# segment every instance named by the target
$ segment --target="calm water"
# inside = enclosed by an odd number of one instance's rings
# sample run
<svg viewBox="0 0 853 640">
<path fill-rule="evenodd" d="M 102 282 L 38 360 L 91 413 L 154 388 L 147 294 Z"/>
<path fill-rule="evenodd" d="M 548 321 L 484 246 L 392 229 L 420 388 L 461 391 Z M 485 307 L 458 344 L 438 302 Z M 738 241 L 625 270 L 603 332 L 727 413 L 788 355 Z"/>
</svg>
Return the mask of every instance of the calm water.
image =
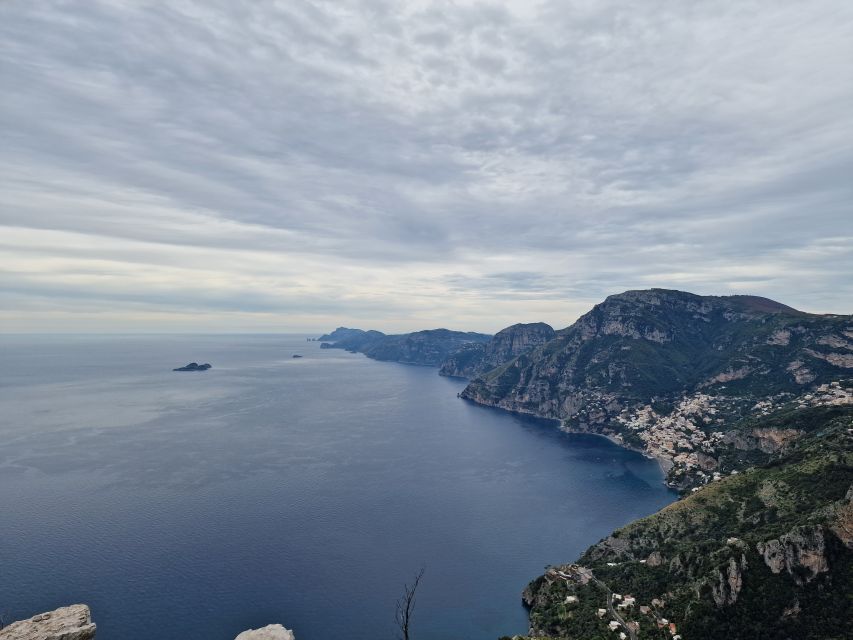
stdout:
<svg viewBox="0 0 853 640">
<path fill-rule="evenodd" d="M 569 561 L 612 529 L 672 501 L 655 463 L 599 438 L 562 435 L 551 425 L 472 405 L 456 397 L 465 382 L 439 377 L 434 369 L 376 362 L 357 355 L 323 349 L 299 336 L 230 336 L 0 337 L 0 611 L 15 619 L 74 602 L 88 602 L 99 626 L 99 640 L 150 640 L 153 627 L 164 640 L 231 640 L 241 630 L 278 621 L 296 630 L 298 640 L 393 638 L 394 603 L 404 582 L 423 564 L 426 568 L 413 628 L 418 639 L 495 640 L 499 635 L 526 632 L 526 614 L 520 603 L 520 590 L 549 563 Z M 190 361 L 211 362 L 215 368 L 205 373 L 172 373 L 170 369 Z"/>
</svg>

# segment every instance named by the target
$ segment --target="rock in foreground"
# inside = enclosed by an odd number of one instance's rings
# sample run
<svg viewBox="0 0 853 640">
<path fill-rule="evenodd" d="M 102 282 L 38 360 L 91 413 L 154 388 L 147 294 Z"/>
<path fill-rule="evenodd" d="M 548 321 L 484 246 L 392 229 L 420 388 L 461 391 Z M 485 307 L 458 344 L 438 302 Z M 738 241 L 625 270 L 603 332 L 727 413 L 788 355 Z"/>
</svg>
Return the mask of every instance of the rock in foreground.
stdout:
<svg viewBox="0 0 853 640">
<path fill-rule="evenodd" d="M 78 604 L 57 609 L 51 612 L 39 614 L 31 618 L 14 623 L 0 630 L 0 640 L 89 640 L 95 637 L 96 626 L 91 620 L 91 615 L 89 606 Z M 273 635 L 269 638 L 278 638 Z"/>
<path fill-rule="evenodd" d="M 285 628 L 279 624 L 272 624 L 262 628 L 254 630 L 248 630 L 241 633 L 234 640 L 296 640 L 292 631 Z"/>
<path fill-rule="evenodd" d="M 95 640 L 96 626 L 91 620 L 91 612 L 87 605 L 77 604 L 60 608 L 53 611 L 36 615 L 28 619 L 16 622 L 0 630 L 0 640 Z M 234 640 L 296 640 L 293 632 L 278 624 L 272 624 L 265 627 L 240 633 Z"/>
</svg>

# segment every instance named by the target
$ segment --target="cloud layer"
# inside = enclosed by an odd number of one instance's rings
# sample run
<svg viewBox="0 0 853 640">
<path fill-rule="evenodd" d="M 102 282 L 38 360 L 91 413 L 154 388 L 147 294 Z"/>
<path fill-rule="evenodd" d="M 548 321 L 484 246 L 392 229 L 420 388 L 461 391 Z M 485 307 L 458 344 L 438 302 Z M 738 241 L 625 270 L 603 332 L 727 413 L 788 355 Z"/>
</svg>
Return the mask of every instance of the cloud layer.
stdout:
<svg viewBox="0 0 853 640">
<path fill-rule="evenodd" d="M 342 322 L 394 331 L 440 326 L 493 331 L 517 321 L 545 320 L 560 328 L 608 294 L 632 288 L 670 287 L 710 294 L 755 293 L 810 311 L 851 313 L 853 284 L 853 3 L 839 1 L 645 2 L 393 2 L 389 0 L 279 1 L 180 0 L 168 3 L 120 0 L 0 2 L 0 134 L 0 329 L 16 331 L 322 330 Z"/>
</svg>

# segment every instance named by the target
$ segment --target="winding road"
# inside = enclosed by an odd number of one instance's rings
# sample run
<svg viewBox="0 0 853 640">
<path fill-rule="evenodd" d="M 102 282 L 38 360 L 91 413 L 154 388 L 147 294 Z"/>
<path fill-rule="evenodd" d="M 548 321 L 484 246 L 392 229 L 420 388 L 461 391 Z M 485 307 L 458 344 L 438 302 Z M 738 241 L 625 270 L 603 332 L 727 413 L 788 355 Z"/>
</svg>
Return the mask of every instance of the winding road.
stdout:
<svg viewBox="0 0 853 640">
<path fill-rule="evenodd" d="M 607 608 L 609 612 L 617 622 L 619 622 L 631 640 L 637 640 L 637 633 L 631 628 L 630 628 L 625 620 L 617 611 L 613 604 L 613 593 L 609 586 L 594 576 L 592 576 L 592 580 L 598 585 L 606 590 L 607 594 Z"/>
</svg>

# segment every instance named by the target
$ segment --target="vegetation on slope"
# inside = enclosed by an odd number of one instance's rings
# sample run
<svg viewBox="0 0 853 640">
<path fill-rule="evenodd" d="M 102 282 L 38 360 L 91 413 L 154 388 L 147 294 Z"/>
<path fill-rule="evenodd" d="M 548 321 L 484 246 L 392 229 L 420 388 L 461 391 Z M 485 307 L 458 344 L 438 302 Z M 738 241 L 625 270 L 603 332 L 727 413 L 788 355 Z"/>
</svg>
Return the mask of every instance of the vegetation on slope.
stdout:
<svg viewBox="0 0 853 640">
<path fill-rule="evenodd" d="M 604 399 L 610 408 L 600 421 L 610 419 L 627 406 L 658 399 L 671 400 L 702 389 L 712 393 L 724 388 L 727 394 L 761 397 L 784 392 L 798 393 L 804 386 L 837 379 L 839 373 L 853 368 L 853 319 L 849 316 L 822 316 L 800 312 L 769 300 L 747 296 L 713 297 L 668 290 L 653 289 L 646 291 L 629 291 L 606 299 L 546 344 L 474 380 L 462 395 L 478 402 L 545 417 L 584 421 L 583 410 L 592 402 Z"/>
<path fill-rule="evenodd" d="M 444 329 L 425 330 L 406 334 L 387 335 L 377 331 L 367 331 L 348 329 L 339 329 L 325 337 L 333 341 L 322 343 L 321 348 L 336 348 L 362 353 L 371 358 L 378 360 L 430 366 L 440 366 L 449 355 L 471 344 L 488 342 L 492 336 L 473 332 L 463 332 Z"/>
<path fill-rule="evenodd" d="M 636 604 L 624 610 L 625 619 L 638 623 L 639 637 L 671 637 L 670 623 L 685 640 L 728 638 L 786 638 L 801 640 L 849 638 L 853 605 L 853 408 L 815 409 L 771 416 L 755 424 L 762 428 L 794 427 L 808 433 L 781 452 L 767 455 L 763 463 L 713 483 L 653 515 L 622 528 L 589 549 L 578 561 L 613 592 L 636 597 Z M 597 616 L 598 609 L 605 606 L 605 593 L 596 582 L 582 583 L 553 578 L 554 574 L 536 579 L 526 591 L 533 635 L 592 640 L 615 637 L 607 625 L 612 616 Z M 577 596 L 578 603 L 565 603 L 569 594 Z"/>
</svg>

